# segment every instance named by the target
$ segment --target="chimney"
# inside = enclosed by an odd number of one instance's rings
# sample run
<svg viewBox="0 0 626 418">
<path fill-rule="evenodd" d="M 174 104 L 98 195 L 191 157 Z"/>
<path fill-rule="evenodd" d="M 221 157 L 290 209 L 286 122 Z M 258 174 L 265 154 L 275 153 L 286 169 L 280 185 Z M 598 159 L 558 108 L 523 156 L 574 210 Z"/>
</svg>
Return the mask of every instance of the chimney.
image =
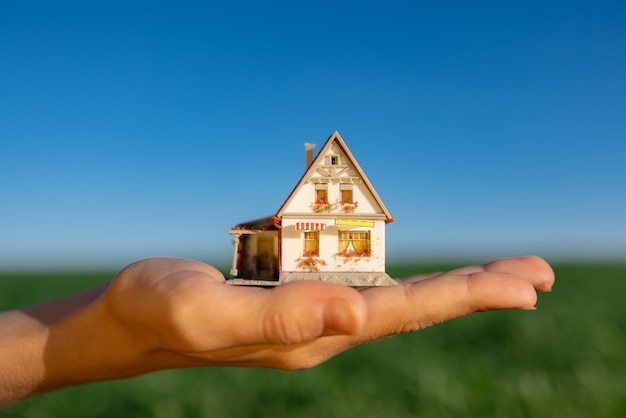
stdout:
<svg viewBox="0 0 626 418">
<path fill-rule="evenodd" d="M 311 164 L 313 160 L 313 154 L 315 146 L 315 144 L 306 143 L 304 144 L 305 148 L 305 170 L 307 170 Z"/>
</svg>

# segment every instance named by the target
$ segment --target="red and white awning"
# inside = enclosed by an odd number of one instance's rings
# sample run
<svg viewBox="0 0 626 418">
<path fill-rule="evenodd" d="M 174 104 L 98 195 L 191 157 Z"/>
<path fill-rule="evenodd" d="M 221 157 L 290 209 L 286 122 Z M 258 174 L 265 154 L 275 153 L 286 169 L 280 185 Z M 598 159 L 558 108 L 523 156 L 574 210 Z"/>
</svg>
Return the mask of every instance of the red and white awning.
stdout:
<svg viewBox="0 0 626 418">
<path fill-rule="evenodd" d="M 296 230 L 311 231 L 324 230 L 326 225 L 325 223 L 305 222 L 297 222 L 296 225 Z"/>
</svg>

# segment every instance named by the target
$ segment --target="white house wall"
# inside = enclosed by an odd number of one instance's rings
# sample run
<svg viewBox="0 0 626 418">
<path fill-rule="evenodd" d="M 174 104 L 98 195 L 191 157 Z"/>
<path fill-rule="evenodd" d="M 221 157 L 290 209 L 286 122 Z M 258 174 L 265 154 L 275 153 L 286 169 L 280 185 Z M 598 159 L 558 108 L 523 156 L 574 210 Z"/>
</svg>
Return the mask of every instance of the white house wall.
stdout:
<svg viewBox="0 0 626 418">
<path fill-rule="evenodd" d="M 324 229 L 319 231 L 319 257 L 312 257 L 319 272 L 385 272 L 385 220 L 372 220 L 373 227 L 342 225 L 335 225 L 336 220 L 351 221 L 346 217 L 336 218 L 322 218 L 318 217 L 304 218 L 293 218 L 283 217 L 281 233 L 282 239 L 282 271 L 286 272 L 299 271 L 309 271 L 301 267 L 303 259 L 308 258 L 303 256 L 304 244 L 304 230 L 296 230 L 296 222 L 325 223 Z M 370 231 L 370 240 L 371 257 L 358 257 L 344 258 L 336 256 L 339 251 L 338 240 L 339 230 L 360 231 Z"/>
</svg>

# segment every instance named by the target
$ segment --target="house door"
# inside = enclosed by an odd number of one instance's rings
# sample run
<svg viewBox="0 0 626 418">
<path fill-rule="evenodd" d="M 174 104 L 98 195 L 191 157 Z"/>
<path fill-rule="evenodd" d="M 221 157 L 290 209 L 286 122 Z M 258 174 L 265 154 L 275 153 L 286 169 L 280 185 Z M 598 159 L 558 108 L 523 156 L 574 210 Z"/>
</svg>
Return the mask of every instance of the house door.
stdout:
<svg viewBox="0 0 626 418">
<path fill-rule="evenodd" d="M 272 236 L 258 236 L 258 274 L 260 279 L 272 280 L 276 272 L 276 258 L 274 252 L 274 240 Z"/>
</svg>

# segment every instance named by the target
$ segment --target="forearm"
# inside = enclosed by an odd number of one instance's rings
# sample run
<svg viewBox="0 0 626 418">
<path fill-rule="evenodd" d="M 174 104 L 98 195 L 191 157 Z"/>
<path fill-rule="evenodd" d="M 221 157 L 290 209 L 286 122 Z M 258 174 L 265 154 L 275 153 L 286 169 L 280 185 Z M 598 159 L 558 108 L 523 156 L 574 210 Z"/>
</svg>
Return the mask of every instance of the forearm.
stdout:
<svg viewBox="0 0 626 418">
<path fill-rule="evenodd" d="M 48 391 L 77 384 L 129 375 L 132 371 L 122 371 L 131 361 L 132 352 L 129 348 L 130 341 L 123 333 L 123 328 L 117 325 L 115 319 L 110 317 L 98 299 L 105 290 L 105 285 L 66 298 L 23 309 L 0 314 L 0 406 L 14 401 Z"/>
</svg>

